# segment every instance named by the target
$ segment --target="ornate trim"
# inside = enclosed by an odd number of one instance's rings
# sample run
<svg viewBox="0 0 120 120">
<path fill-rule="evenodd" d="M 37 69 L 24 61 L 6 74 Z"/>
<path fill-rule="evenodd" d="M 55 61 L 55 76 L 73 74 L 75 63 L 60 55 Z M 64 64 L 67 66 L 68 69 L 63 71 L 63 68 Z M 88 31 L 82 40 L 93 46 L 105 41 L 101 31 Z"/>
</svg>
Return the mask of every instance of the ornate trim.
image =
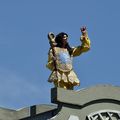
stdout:
<svg viewBox="0 0 120 120">
<path fill-rule="evenodd" d="M 103 110 L 99 111 L 89 114 L 86 118 L 88 120 L 120 120 L 120 111 L 112 110 Z"/>
</svg>

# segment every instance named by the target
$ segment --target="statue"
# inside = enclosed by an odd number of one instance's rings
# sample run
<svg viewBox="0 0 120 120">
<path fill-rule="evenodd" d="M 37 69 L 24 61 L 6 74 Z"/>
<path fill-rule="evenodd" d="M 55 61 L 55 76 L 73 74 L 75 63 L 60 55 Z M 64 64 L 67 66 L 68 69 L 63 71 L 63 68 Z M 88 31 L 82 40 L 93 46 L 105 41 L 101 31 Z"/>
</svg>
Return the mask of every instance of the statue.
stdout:
<svg viewBox="0 0 120 120">
<path fill-rule="evenodd" d="M 55 36 L 54 33 L 49 33 L 48 36 L 49 41 L 51 46 L 48 55 L 48 62 L 46 66 L 52 71 L 51 75 L 49 77 L 48 82 L 53 82 L 55 86 L 56 87 L 65 88 L 63 89 L 68 89 L 72 90 L 74 87 L 75 86 L 79 86 L 80 84 L 80 82 L 78 78 L 73 69 L 72 62 L 73 57 L 81 55 L 81 53 L 86 52 L 90 49 L 90 40 L 87 33 L 86 27 L 82 27 L 81 30 L 82 35 L 81 35 L 80 39 L 82 43 L 80 46 L 74 47 L 70 47 L 69 43 L 68 42 L 68 35 L 66 33 L 62 32 Z"/>
</svg>

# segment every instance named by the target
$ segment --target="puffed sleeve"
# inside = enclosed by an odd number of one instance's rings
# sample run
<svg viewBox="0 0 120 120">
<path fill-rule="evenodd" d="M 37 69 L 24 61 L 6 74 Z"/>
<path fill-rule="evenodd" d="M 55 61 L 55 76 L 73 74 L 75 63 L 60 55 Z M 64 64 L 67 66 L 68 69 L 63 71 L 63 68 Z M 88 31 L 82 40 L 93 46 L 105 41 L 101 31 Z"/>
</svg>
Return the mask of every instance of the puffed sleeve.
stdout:
<svg viewBox="0 0 120 120">
<path fill-rule="evenodd" d="M 73 57 L 78 56 L 82 53 L 85 52 L 87 52 L 90 48 L 90 40 L 87 35 L 84 39 L 82 35 L 80 38 L 80 39 L 82 43 L 81 46 L 75 47 L 73 49 L 72 53 Z"/>
<path fill-rule="evenodd" d="M 47 62 L 46 67 L 52 71 L 53 71 L 54 67 L 53 58 L 52 49 L 50 49 L 48 55 L 48 64 Z"/>
</svg>

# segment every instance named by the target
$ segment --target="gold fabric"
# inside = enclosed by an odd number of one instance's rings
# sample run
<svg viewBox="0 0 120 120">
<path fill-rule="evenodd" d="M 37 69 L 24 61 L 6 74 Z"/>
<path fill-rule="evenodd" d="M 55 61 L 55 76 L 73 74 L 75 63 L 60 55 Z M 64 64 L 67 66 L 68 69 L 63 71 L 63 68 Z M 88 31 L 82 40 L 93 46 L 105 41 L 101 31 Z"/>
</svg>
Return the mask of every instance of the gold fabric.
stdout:
<svg viewBox="0 0 120 120">
<path fill-rule="evenodd" d="M 73 86 L 80 85 L 80 82 L 72 68 L 72 57 L 79 56 L 81 53 L 86 52 L 90 49 L 90 41 L 88 37 L 85 38 L 85 40 L 82 40 L 82 35 L 81 38 L 80 37 L 82 43 L 81 46 L 75 47 L 72 48 L 72 52 L 71 55 L 67 56 L 69 53 L 67 49 L 56 47 L 55 47 L 54 51 L 55 49 L 56 57 L 57 57 L 56 60 L 57 71 L 54 70 L 54 66 L 53 59 L 54 58 L 52 53 L 52 49 L 51 48 L 48 54 L 48 64 L 46 65 L 52 72 L 48 80 L 48 82 L 54 82 L 54 85 L 58 87 L 59 87 L 59 83 L 61 83 L 63 87 L 63 88 L 67 86 L 67 88 L 69 83 L 70 86 L 69 87 Z M 60 62 L 62 61 L 59 56 L 61 53 L 65 55 L 65 58 L 64 62 Z M 64 56 L 62 56 L 63 58 L 64 60 Z M 66 60 L 67 58 L 68 60 L 68 61 Z"/>
<path fill-rule="evenodd" d="M 68 83 L 69 82 L 74 85 L 79 85 L 80 83 L 79 82 L 79 78 L 78 80 L 77 76 L 73 70 L 72 70 L 68 72 L 64 72 L 57 70 L 58 71 L 53 71 L 50 76 L 48 80 L 50 82 L 59 81 L 57 82 L 63 81 L 64 83 Z"/>
</svg>

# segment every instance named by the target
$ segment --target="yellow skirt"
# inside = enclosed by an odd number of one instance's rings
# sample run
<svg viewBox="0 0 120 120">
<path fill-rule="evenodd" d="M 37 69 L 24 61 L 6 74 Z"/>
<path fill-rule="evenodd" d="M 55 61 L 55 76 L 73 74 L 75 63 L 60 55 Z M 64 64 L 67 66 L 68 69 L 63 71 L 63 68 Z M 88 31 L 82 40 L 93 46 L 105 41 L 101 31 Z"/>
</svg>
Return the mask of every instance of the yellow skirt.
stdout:
<svg viewBox="0 0 120 120">
<path fill-rule="evenodd" d="M 59 70 L 56 71 L 53 71 L 50 76 L 48 80 L 48 82 L 55 82 L 53 83 L 58 82 L 56 83 L 62 82 L 64 85 L 64 83 L 67 84 L 67 83 L 72 85 L 73 86 L 79 85 L 78 86 L 80 85 L 80 82 L 77 76 L 73 70 L 72 70 L 68 72 L 63 72 Z"/>
</svg>

